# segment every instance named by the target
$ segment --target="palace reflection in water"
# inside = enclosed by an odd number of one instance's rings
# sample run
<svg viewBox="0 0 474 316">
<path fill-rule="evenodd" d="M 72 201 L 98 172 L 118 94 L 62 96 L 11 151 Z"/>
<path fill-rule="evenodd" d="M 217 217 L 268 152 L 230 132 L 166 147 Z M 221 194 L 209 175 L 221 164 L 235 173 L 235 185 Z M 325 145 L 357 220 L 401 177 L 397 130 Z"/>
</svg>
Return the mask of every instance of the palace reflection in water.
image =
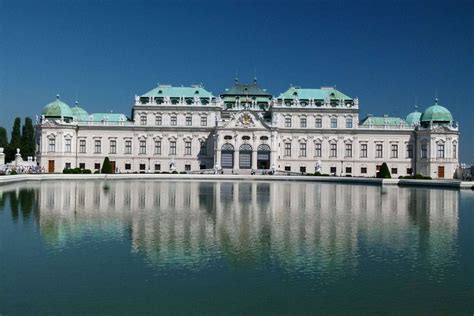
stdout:
<svg viewBox="0 0 474 316">
<path fill-rule="evenodd" d="M 452 261 L 456 250 L 458 215 L 458 191 L 366 186 L 287 182 L 207 182 L 110 181 L 106 182 L 95 181 L 36 182 L 28 185 L 0 187 L 0 203 L 10 201 L 13 218 L 34 218 L 47 245 L 53 249 L 59 249 L 86 237 L 117 238 L 130 241 L 132 251 L 142 254 L 148 263 L 156 268 L 183 268 L 199 271 L 217 260 L 233 265 L 257 265 L 268 261 L 291 274 L 325 279 L 336 278 L 357 270 L 364 258 L 375 260 L 398 260 L 409 265 L 426 265 L 438 278 Z"/>
</svg>

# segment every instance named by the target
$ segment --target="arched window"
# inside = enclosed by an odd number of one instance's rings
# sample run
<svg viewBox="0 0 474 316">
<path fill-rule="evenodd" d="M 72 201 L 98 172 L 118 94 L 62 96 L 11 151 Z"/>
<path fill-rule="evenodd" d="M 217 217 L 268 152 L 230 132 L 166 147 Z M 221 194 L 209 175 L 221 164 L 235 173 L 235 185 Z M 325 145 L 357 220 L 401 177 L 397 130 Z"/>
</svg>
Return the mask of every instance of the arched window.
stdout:
<svg viewBox="0 0 474 316">
<path fill-rule="evenodd" d="M 252 149 L 251 145 L 247 144 L 242 144 L 239 149 L 241 151 L 252 151 Z"/>
<path fill-rule="evenodd" d="M 224 144 L 223 145 L 221 148 L 222 151 L 233 151 L 234 149 L 233 145 L 228 143 Z"/>
<path fill-rule="evenodd" d="M 270 146 L 266 144 L 262 144 L 258 146 L 257 151 L 271 151 Z"/>
<path fill-rule="evenodd" d="M 337 119 L 336 117 L 332 117 L 331 120 L 331 128 L 337 128 Z"/>
</svg>

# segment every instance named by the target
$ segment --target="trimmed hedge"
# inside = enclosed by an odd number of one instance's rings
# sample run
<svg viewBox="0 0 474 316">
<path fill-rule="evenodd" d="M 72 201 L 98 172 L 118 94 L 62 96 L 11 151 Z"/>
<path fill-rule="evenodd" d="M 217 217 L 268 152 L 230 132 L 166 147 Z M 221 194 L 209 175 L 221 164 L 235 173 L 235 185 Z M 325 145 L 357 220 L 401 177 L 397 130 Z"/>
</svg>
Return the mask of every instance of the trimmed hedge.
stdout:
<svg viewBox="0 0 474 316">
<path fill-rule="evenodd" d="M 433 179 L 429 176 L 424 176 L 420 174 L 417 174 L 413 176 L 400 176 L 399 179 L 409 179 L 426 180 L 431 180 Z"/>
</svg>

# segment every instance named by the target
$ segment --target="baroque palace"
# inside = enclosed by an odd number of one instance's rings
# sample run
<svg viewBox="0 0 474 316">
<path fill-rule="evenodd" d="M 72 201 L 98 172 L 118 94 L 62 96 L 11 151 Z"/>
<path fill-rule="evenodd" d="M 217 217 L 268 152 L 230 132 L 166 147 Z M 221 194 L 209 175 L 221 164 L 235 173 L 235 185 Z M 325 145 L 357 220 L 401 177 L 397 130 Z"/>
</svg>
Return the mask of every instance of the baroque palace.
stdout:
<svg viewBox="0 0 474 316">
<path fill-rule="evenodd" d="M 37 162 L 49 172 L 61 172 L 65 168 L 77 168 L 99 170 L 105 157 L 109 157 L 116 173 L 181 172 L 200 172 L 204 169 L 213 169 L 228 173 L 282 171 L 287 172 L 331 174 L 341 176 L 357 176 L 374 177 L 383 162 L 387 163 L 393 177 L 418 174 L 439 178 L 453 178 L 458 162 L 459 130 L 449 110 L 436 102 L 421 112 L 415 111 L 402 118 L 388 116 L 359 118 L 359 99 L 352 98 L 332 87 L 322 87 L 318 90 L 293 87 L 275 97 L 258 85 L 256 80 L 249 84 L 236 82 L 217 97 L 200 85 L 185 87 L 160 85 L 140 96 L 135 96 L 131 118 L 119 113 L 89 113 L 77 103 L 72 108 L 58 98 L 45 106 L 37 123 Z"/>
</svg>

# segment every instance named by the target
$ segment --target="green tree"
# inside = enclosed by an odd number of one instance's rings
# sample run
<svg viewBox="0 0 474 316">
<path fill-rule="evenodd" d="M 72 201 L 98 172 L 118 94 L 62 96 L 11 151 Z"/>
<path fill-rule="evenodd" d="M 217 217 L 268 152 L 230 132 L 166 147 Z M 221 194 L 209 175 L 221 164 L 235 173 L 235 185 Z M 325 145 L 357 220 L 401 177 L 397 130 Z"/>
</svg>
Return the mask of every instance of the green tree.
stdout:
<svg viewBox="0 0 474 316">
<path fill-rule="evenodd" d="M 106 174 L 113 174 L 112 165 L 108 157 L 105 157 L 103 164 L 102 163 L 101 173 Z"/>
<path fill-rule="evenodd" d="M 22 129 L 21 142 L 21 153 L 24 159 L 25 159 L 29 156 L 33 157 L 35 153 L 35 133 L 32 121 L 32 119 L 28 117 L 25 117 L 25 122 Z"/>
<path fill-rule="evenodd" d="M 380 170 L 377 174 L 377 178 L 391 178 L 391 174 L 387 164 L 384 162 L 381 166 Z"/>
<path fill-rule="evenodd" d="M 5 128 L 4 127 L 0 127 L 0 148 L 4 148 L 5 149 L 8 145 L 8 141 L 7 132 Z"/>
<path fill-rule="evenodd" d="M 17 148 L 21 148 L 21 120 L 18 116 L 14 121 L 13 129 L 12 129 L 10 142 L 5 152 L 6 156 L 6 161 L 9 162 L 13 160 L 14 160 Z"/>
</svg>

